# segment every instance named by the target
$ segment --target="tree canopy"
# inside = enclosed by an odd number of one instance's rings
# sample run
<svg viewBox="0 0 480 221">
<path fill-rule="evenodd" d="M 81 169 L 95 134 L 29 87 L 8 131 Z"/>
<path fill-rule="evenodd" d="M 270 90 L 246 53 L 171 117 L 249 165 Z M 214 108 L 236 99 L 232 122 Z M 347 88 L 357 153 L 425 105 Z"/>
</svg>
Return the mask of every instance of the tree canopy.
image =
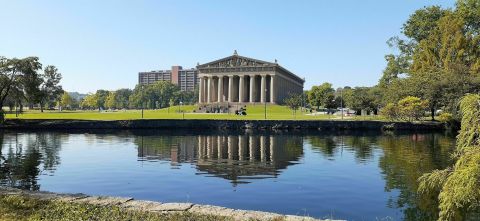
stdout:
<svg viewBox="0 0 480 221">
<path fill-rule="evenodd" d="M 40 70 L 43 69 L 38 57 L 14 58 L 8 58 L 0 56 L 0 105 L 4 106 L 6 104 L 11 107 L 13 103 L 22 105 L 23 103 L 27 104 L 32 108 L 34 104 L 38 104 L 42 110 L 45 105 L 53 106 L 63 91 L 60 85 L 61 75 L 56 67 L 51 65 L 47 66 L 41 74 Z"/>
</svg>

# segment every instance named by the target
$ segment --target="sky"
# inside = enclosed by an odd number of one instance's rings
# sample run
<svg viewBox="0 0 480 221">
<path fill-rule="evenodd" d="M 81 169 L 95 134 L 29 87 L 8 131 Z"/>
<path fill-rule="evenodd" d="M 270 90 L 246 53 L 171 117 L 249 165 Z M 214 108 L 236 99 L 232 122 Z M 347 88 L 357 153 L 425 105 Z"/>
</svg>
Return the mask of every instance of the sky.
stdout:
<svg viewBox="0 0 480 221">
<path fill-rule="evenodd" d="M 38 56 L 43 65 L 55 65 L 63 75 L 62 84 L 65 90 L 86 93 L 100 89 L 115 90 L 121 88 L 133 88 L 138 81 L 138 72 L 163 69 L 170 69 L 173 64 L 188 68 L 232 55 L 235 49 L 239 55 L 272 62 L 277 59 L 279 64 L 306 80 L 305 90 L 327 81 L 335 87 L 352 86 L 372 86 L 377 83 L 386 64 L 384 55 L 396 52 L 385 43 L 391 36 L 401 36 L 401 26 L 415 10 L 430 5 L 439 5 L 446 8 L 454 7 L 454 0 L 345 0 L 341 1 L 311 0 L 252 0 L 234 1 L 206 0 L 141 0 L 137 1 L 117 0 L 81 0 L 76 1 L 46 0 L 0 0 L 0 19 L 2 26 L 0 33 L 0 55 L 10 58 L 17 57 Z"/>
</svg>

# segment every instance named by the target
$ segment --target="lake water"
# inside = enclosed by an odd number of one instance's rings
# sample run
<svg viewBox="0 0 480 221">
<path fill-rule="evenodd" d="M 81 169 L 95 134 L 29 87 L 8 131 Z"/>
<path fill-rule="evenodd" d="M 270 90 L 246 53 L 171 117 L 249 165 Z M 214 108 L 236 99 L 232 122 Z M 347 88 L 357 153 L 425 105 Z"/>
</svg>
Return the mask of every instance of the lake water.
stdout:
<svg viewBox="0 0 480 221">
<path fill-rule="evenodd" d="M 165 202 L 190 202 L 223 206 L 233 208 L 258 210 L 297 215 L 307 215 L 319 218 L 330 218 L 356 220 L 434 220 L 436 202 L 418 197 L 416 193 L 418 176 L 434 169 L 440 169 L 452 164 L 448 157 L 454 146 L 454 137 L 441 134 L 422 134 L 412 133 L 404 134 L 309 132 L 271 133 L 261 132 L 151 131 L 134 131 L 6 132 L 0 132 L 0 184 L 24 189 L 97 195 L 110 195 Z"/>
</svg>

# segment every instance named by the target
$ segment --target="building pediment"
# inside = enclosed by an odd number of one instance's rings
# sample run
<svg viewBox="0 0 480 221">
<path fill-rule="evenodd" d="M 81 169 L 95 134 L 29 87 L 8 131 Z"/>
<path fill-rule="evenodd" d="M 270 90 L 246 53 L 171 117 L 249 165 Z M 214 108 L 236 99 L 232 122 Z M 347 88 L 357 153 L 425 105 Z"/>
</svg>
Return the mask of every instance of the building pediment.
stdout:
<svg viewBox="0 0 480 221">
<path fill-rule="evenodd" d="M 240 67 L 258 67 L 275 66 L 276 64 L 274 63 L 258 60 L 246 57 L 235 55 L 233 55 L 228 57 L 197 66 L 198 69 L 205 68 L 219 68 Z"/>
</svg>

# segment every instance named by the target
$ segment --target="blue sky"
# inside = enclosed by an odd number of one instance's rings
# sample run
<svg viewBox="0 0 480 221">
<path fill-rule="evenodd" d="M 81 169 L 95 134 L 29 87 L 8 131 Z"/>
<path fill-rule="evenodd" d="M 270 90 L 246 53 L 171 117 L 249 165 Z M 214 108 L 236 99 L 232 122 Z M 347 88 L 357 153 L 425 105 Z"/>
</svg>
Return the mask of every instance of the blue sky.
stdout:
<svg viewBox="0 0 480 221">
<path fill-rule="evenodd" d="M 236 49 L 240 55 L 268 61 L 278 60 L 280 64 L 306 80 L 305 88 L 309 89 L 312 85 L 329 82 L 336 86 L 371 86 L 376 84 L 385 66 L 384 55 L 393 52 L 385 43 L 391 36 L 400 35 L 402 25 L 411 13 L 424 6 L 433 4 L 445 7 L 454 7 L 454 1 L 438 0 L 362 0 L 339 1 L 305 0 L 256 0 L 234 1 L 206 0 L 131 1 L 109 0 L 99 1 L 95 0 L 71 1 L 49 0 L 40 1 L 0 0 L 0 18 L 3 27 L 0 36 L 0 55 L 8 57 L 38 56 L 44 65 L 51 64 L 56 65 L 63 75 L 62 84 L 67 91 L 92 92 L 101 89 L 133 88 L 137 82 L 139 71 L 169 69 L 173 64 L 188 68 L 230 55 Z"/>
</svg>

